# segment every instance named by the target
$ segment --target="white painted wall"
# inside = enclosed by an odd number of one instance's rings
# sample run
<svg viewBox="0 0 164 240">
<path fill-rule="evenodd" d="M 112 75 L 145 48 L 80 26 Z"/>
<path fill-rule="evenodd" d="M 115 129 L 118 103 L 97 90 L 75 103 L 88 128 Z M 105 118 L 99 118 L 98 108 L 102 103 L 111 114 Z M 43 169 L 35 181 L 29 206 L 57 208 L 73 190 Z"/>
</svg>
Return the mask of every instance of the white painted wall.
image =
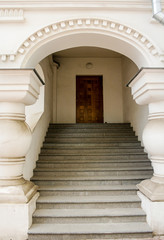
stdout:
<svg viewBox="0 0 164 240">
<path fill-rule="evenodd" d="M 32 140 L 30 148 L 26 156 L 26 161 L 24 167 L 24 173 L 23 171 L 24 178 L 29 180 L 33 175 L 33 169 L 34 169 L 36 165 L 36 161 L 38 160 L 38 155 L 40 152 L 42 144 L 43 144 L 44 138 L 46 134 L 49 123 L 51 121 L 52 117 L 52 84 L 53 74 L 50 63 L 49 64 L 49 59 L 47 56 L 47 58 L 43 60 L 40 64 L 42 68 L 44 74 L 45 82 L 45 88 L 44 86 L 45 91 L 43 95 L 44 99 L 44 112 L 37 123 L 35 127 L 33 129 L 33 121 L 31 126 L 32 132 Z M 32 115 L 34 110 L 32 110 L 31 113 Z M 29 120 L 29 126 L 31 122 Z"/>
<path fill-rule="evenodd" d="M 131 89 L 128 87 L 126 87 L 126 85 L 135 75 L 139 70 L 137 66 L 129 59 L 125 57 L 123 57 L 122 60 L 122 68 L 123 88 L 123 92 L 124 112 L 124 121 L 126 122 L 130 122 L 134 129 L 139 139 L 142 143 L 142 136 L 143 130 L 147 122 L 148 116 L 148 108 L 147 106 L 143 106 L 136 104 L 136 103 L 133 99 L 133 97 L 131 93 Z"/>
<path fill-rule="evenodd" d="M 60 62 L 60 68 L 56 71 L 58 71 L 57 76 L 58 74 L 57 83 L 57 119 L 54 117 L 53 121 L 59 123 L 76 123 L 76 75 L 103 75 L 103 94 L 104 100 L 103 98 L 104 104 L 104 122 L 123 122 L 122 83 L 121 58 L 58 58 L 57 61 Z M 92 62 L 94 68 L 90 69 L 86 69 L 86 63 Z M 54 88 L 54 96 L 56 92 Z"/>
</svg>

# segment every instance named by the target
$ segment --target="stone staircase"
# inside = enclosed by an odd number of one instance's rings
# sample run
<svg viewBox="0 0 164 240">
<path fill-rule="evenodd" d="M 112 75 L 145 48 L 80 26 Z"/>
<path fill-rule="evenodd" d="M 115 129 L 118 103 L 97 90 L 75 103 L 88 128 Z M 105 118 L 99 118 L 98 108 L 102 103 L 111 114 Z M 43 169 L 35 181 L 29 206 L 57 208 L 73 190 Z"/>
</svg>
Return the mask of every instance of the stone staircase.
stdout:
<svg viewBox="0 0 164 240">
<path fill-rule="evenodd" d="M 151 239 L 152 233 L 146 222 L 145 214 L 140 206 L 141 204 L 136 192 L 136 184 L 152 175 L 152 168 L 146 154 L 138 141 L 136 136 L 129 124 L 50 124 L 44 144 L 34 174 L 33 180 L 39 187 L 40 196 L 37 202 L 37 209 L 34 214 L 33 219 L 33 224 L 29 231 L 29 240 L 73 240 L 132 239 L 138 238 L 141 239 Z"/>
</svg>

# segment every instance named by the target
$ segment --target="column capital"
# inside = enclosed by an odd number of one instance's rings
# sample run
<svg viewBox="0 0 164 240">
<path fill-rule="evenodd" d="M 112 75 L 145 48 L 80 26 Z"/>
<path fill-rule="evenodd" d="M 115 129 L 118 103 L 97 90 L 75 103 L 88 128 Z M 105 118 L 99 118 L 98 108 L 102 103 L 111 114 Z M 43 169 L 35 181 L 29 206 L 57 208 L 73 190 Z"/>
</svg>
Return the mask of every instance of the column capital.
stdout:
<svg viewBox="0 0 164 240">
<path fill-rule="evenodd" d="M 152 103 L 164 101 L 164 68 L 141 68 L 140 70 L 128 84 L 127 86 L 131 87 L 131 90 L 133 97 L 137 104 L 142 105 L 150 104 Z"/>
<path fill-rule="evenodd" d="M 25 105 L 29 105 L 33 104 L 37 100 L 39 93 L 40 87 L 43 83 L 42 84 L 41 79 L 37 73 L 32 69 L 0 69 L 0 102 L 4 102 L 21 103 Z"/>
</svg>

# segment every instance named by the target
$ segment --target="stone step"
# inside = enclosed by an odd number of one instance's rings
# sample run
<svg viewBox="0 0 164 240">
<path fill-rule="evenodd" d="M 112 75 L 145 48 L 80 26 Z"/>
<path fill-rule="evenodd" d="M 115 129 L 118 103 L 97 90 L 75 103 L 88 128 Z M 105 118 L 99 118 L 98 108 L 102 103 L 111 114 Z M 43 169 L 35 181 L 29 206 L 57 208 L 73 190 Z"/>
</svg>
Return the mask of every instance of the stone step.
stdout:
<svg viewBox="0 0 164 240">
<path fill-rule="evenodd" d="M 71 169 L 57 169 L 57 170 L 54 168 L 37 168 L 35 171 L 35 176 L 58 176 L 56 177 L 65 176 L 71 177 L 74 176 L 111 176 L 136 175 L 140 175 L 144 174 L 145 175 L 149 173 L 150 174 L 154 173 L 153 172 L 151 167 L 147 167 L 133 168 L 135 167 L 127 168 L 122 168 L 118 167 L 116 168 L 96 168 L 92 169 L 86 168 L 80 169 L 74 168 L 76 169 L 69 168 Z"/>
<path fill-rule="evenodd" d="M 111 168 L 86 168 L 85 165 L 83 169 L 75 168 L 71 169 L 73 168 L 67 168 L 63 170 L 62 169 L 50 168 L 36 168 L 34 172 L 37 174 L 39 172 L 48 172 L 50 174 L 51 172 L 58 173 L 59 171 L 60 175 L 62 172 L 69 173 L 86 172 L 90 172 L 92 176 L 93 171 L 94 172 L 100 173 L 103 172 L 107 172 L 108 175 L 108 171 L 110 174 L 110 171 L 130 171 L 128 172 L 133 171 L 144 171 L 148 170 L 146 171 L 152 170 L 152 167 L 135 167 L 137 168 L 129 167 L 119 167 L 119 166 L 114 168 L 110 167 Z M 115 173 L 114 174 L 115 176 Z"/>
<path fill-rule="evenodd" d="M 140 199 L 135 195 L 125 195 L 121 196 L 117 195 L 119 196 L 70 196 L 66 198 L 65 196 L 42 196 L 38 198 L 37 203 L 37 209 L 64 209 L 90 209 L 90 208 L 94 209 L 119 208 L 139 208 L 140 206 Z"/>
<path fill-rule="evenodd" d="M 74 168 L 79 168 L 77 167 L 81 168 L 79 169 L 87 167 L 88 168 L 96 168 L 100 167 L 101 168 L 118 167 L 128 167 L 133 166 L 134 168 L 137 167 L 143 167 L 150 166 L 150 162 L 148 161 L 137 161 L 139 162 L 131 161 L 122 161 L 121 163 L 117 162 L 97 162 L 91 161 L 75 162 L 61 161 L 57 162 L 56 160 L 54 161 L 38 161 L 37 163 L 37 167 L 40 168 L 49 168 L 47 167 L 59 169 Z"/>
<path fill-rule="evenodd" d="M 54 209 L 39 209 L 35 211 L 34 216 L 33 214 L 34 219 L 33 223 L 63 223 L 67 224 L 72 223 L 106 223 L 127 222 L 144 222 L 146 217 L 144 211 L 139 208 L 115 208 L 113 209 Z"/>
<path fill-rule="evenodd" d="M 96 138 L 103 137 L 111 137 L 115 136 L 120 137 L 126 135 L 128 138 L 128 136 L 132 137 L 130 136 L 135 136 L 135 133 L 131 131 L 124 133 L 126 132 L 121 132 L 117 131 L 119 132 L 107 132 L 101 133 L 103 132 L 95 133 L 97 132 L 87 133 L 83 133 L 85 132 L 79 133 L 74 132 L 72 133 L 57 133 L 49 132 L 47 133 L 47 137 L 56 137 L 61 138 L 65 137 L 69 138 L 76 137 L 76 138 L 78 137 L 82 138 L 80 137 L 98 137 Z"/>
<path fill-rule="evenodd" d="M 71 240 L 89 240 L 94 239 L 98 240 L 111 239 L 126 239 L 131 238 L 133 239 L 138 238 L 142 239 L 143 238 L 149 238 L 149 240 L 152 236 L 152 232 L 151 230 L 146 223 L 142 223 L 135 222 L 131 223 L 106 223 L 78 224 L 33 224 L 29 231 L 29 240 Z"/>
<path fill-rule="evenodd" d="M 150 161 L 147 156 L 129 124 L 51 124 L 48 131 L 32 180 L 39 186 L 40 196 L 37 201 L 37 209 L 34 215 L 34 223 L 29 231 L 29 236 L 28 240 L 90 240 L 121 239 L 152 238 L 152 231 L 145 222 L 146 221 L 144 212 L 140 208 L 141 204 L 140 200 L 136 194 L 137 189 L 136 184 L 147 178 L 151 178 L 152 174 L 152 169 Z"/>
<path fill-rule="evenodd" d="M 114 147 L 127 148 L 137 148 L 144 149 L 141 146 L 140 142 L 132 142 L 112 143 L 103 143 L 99 142 L 95 143 L 64 143 L 47 143 L 47 142 L 43 144 L 43 148 L 57 148 L 55 149 L 62 148 L 80 148 L 110 148 Z"/>
<path fill-rule="evenodd" d="M 42 148 L 41 153 L 41 154 L 45 154 L 64 155 L 102 155 L 114 155 L 119 153 L 120 154 L 131 154 L 129 153 L 138 154 L 143 154 L 143 149 L 139 148 L 102 148 L 84 149 L 86 148 L 80 149 L 59 149 L 51 148 L 45 149 L 47 148 Z"/>
<path fill-rule="evenodd" d="M 94 137 L 71 137 L 73 138 L 67 137 L 62 137 L 62 138 L 54 136 L 52 137 L 45 137 L 45 142 L 50 143 L 48 142 L 63 143 L 108 143 L 112 142 L 111 143 L 115 142 L 119 143 L 126 142 L 138 142 L 138 140 L 137 136 L 122 136 L 104 137 L 98 137 L 100 138 Z"/>
<path fill-rule="evenodd" d="M 49 129 L 48 133 L 56 133 L 60 134 L 59 133 L 63 134 L 74 133 L 72 134 L 77 133 L 119 133 L 117 134 L 121 133 L 125 133 L 125 134 L 129 132 L 133 133 L 134 135 L 134 130 L 133 132 L 132 128 L 118 128 L 120 129 L 116 128 L 75 128 L 77 129 L 73 128 L 65 128 L 61 129 L 57 128 L 56 128 Z"/>
<path fill-rule="evenodd" d="M 54 124 L 50 123 L 49 128 L 50 129 L 57 128 L 61 129 L 60 128 L 68 129 L 71 128 L 75 129 L 78 128 L 76 129 L 83 128 L 90 128 L 90 129 L 94 128 L 98 129 L 96 128 L 118 128 L 116 129 L 121 128 L 129 128 L 133 129 L 132 128 L 130 125 L 130 123 L 106 123 L 108 124 L 100 123 L 83 123 L 85 124 L 80 123 L 76 124 L 78 123 L 73 123 L 67 124 L 69 123 L 63 124 Z"/>
<path fill-rule="evenodd" d="M 83 177 L 77 176 L 79 177 L 66 177 L 46 176 L 35 176 L 31 179 L 38 185 L 48 185 L 46 184 L 53 185 L 96 185 L 104 185 L 117 184 L 121 185 L 128 184 L 136 184 L 147 178 L 149 178 L 153 176 L 151 175 L 130 175 L 126 176 L 122 175 L 124 176 L 96 176 L 90 177 L 92 176 Z"/>
<path fill-rule="evenodd" d="M 135 154 L 131 153 L 133 154 L 117 154 L 113 155 L 113 154 L 101 156 L 102 155 L 92 155 L 94 156 L 86 155 L 82 155 L 78 156 L 74 155 L 52 155 L 54 154 L 48 155 L 44 155 L 40 154 L 39 157 L 40 160 L 55 160 L 60 161 L 66 160 L 79 162 L 80 161 L 92 161 L 96 162 L 96 161 L 100 162 L 109 161 L 117 162 L 117 161 L 121 162 L 125 160 L 136 161 L 150 161 L 148 158 L 146 153 L 139 154 Z"/>
<path fill-rule="evenodd" d="M 51 186 L 47 185 L 43 186 L 40 185 L 39 190 L 41 196 L 85 196 L 94 196 L 98 195 L 98 196 L 102 195 L 111 196 L 116 195 L 114 196 L 121 195 L 136 195 L 136 193 L 137 189 L 135 185 L 103 185 L 79 186 L 75 186 L 77 185 L 71 186 L 57 186 Z"/>
</svg>

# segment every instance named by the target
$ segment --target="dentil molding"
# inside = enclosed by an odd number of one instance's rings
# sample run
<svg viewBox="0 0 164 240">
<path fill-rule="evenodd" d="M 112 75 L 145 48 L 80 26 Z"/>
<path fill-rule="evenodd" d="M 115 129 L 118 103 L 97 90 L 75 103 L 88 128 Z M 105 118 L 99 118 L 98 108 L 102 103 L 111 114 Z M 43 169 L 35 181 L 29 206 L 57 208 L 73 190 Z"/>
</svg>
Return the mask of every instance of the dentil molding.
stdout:
<svg viewBox="0 0 164 240">
<path fill-rule="evenodd" d="M 143 48 L 153 56 L 158 56 L 160 59 L 160 61 L 164 61 L 164 58 L 163 58 L 161 53 L 157 46 L 146 36 L 133 28 L 127 26 L 111 20 L 106 19 L 94 18 L 80 18 L 78 19 L 72 19 L 60 21 L 42 28 L 41 29 L 34 33 L 25 40 L 14 54 L 1 54 L 0 56 L 0 60 L 3 62 L 11 61 L 11 62 L 15 61 L 18 56 L 19 58 L 19 55 L 25 55 L 29 50 L 40 42 L 58 34 L 59 34 L 70 31 L 81 30 L 85 30 L 83 29 L 90 30 L 96 30 L 96 29 L 114 34 L 117 36 L 119 35 L 120 36 L 126 38 L 131 41 L 138 45 L 139 47 L 143 49 Z"/>
<path fill-rule="evenodd" d="M 5 8 L 7 9 L 0 9 L 0 22 L 23 22 L 24 20 L 24 13 L 23 9 L 17 9 L 9 8 L 11 9 Z"/>
</svg>

